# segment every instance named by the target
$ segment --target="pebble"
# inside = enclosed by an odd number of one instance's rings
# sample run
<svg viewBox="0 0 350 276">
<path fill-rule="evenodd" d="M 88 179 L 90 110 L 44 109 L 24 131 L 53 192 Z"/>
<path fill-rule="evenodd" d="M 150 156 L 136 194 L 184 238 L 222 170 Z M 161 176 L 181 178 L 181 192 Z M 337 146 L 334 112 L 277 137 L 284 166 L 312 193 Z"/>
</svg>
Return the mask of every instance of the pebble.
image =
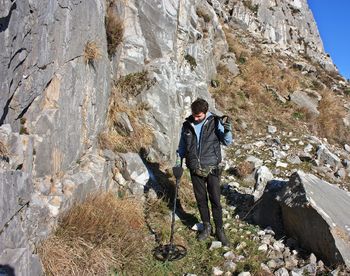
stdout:
<svg viewBox="0 0 350 276">
<path fill-rule="evenodd" d="M 283 268 L 278 269 L 274 274 L 274 275 L 279 276 L 289 276 L 288 270 L 287 269 L 283 267 Z"/>
<path fill-rule="evenodd" d="M 249 272 L 242 272 L 237 275 L 239 276 L 251 276 L 251 273 Z"/>
<path fill-rule="evenodd" d="M 257 248 L 259 249 L 257 250 L 265 252 L 268 250 L 268 245 L 267 244 L 263 244 Z"/>
<path fill-rule="evenodd" d="M 233 261 L 229 260 L 225 262 L 224 265 L 224 269 L 231 272 L 235 272 L 237 267 L 237 266 Z"/>
<path fill-rule="evenodd" d="M 213 267 L 212 269 L 213 275 L 218 276 L 223 274 L 225 272 L 223 271 L 218 267 Z"/>
<path fill-rule="evenodd" d="M 232 260 L 236 258 L 236 255 L 231 251 L 229 251 L 224 254 L 224 258 L 227 260 Z"/>
<path fill-rule="evenodd" d="M 270 125 L 268 127 L 268 133 L 273 134 L 277 132 L 277 127 Z"/>
<path fill-rule="evenodd" d="M 212 250 L 217 249 L 222 247 L 222 243 L 219 241 L 213 241 L 211 244 L 211 245 L 209 249 L 210 250 Z"/>
</svg>

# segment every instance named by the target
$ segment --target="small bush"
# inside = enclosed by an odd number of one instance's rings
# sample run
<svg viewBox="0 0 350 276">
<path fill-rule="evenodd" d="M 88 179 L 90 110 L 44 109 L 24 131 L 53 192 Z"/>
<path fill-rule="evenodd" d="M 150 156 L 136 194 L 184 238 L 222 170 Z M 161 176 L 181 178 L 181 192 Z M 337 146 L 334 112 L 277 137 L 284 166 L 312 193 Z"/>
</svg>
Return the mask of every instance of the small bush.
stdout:
<svg viewBox="0 0 350 276">
<path fill-rule="evenodd" d="M 97 59 L 101 58 L 101 54 L 100 49 L 95 41 L 88 41 L 85 46 L 83 55 L 85 64 L 89 64 L 92 65 L 94 61 L 99 60 Z"/>
<path fill-rule="evenodd" d="M 251 174 L 254 170 L 254 165 L 250 162 L 246 161 L 242 161 L 236 168 L 235 173 L 239 178 L 244 178 Z"/>
<path fill-rule="evenodd" d="M 3 141 L 0 140 L 0 158 L 7 158 L 9 157 L 9 153 L 8 149 L 6 145 Z"/>
<path fill-rule="evenodd" d="M 148 89 L 154 84 L 154 80 L 150 80 L 148 76 L 148 72 L 146 71 L 142 71 L 140 72 L 132 73 L 122 77 L 117 81 L 116 80 L 115 84 L 120 92 L 124 95 L 135 97 L 141 93 L 144 89 Z"/>
<path fill-rule="evenodd" d="M 198 16 L 199 17 L 203 18 L 206 23 L 210 22 L 211 21 L 211 17 L 210 14 L 208 14 L 205 10 L 205 8 L 201 6 L 202 7 L 197 7 L 196 12 L 196 13 Z"/>
<path fill-rule="evenodd" d="M 304 113 L 299 111 L 296 111 L 292 113 L 292 117 L 296 120 L 303 120 L 305 117 Z"/>
<path fill-rule="evenodd" d="M 133 267 L 140 266 L 144 259 L 144 252 L 146 244 L 147 231 L 143 219 L 143 212 L 141 206 L 136 200 L 128 199 L 119 199 L 111 193 L 102 193 L 102 194 L 88 197 L 84 202 L 75 204 L 68 212 L 61 217 L 57 229 L 53 235 L 43 242 L 38 251 L 41 258 L 46 275 L 110 275 L 112 269 L 122 272 L 123 270 L 132 271 Z"/>
<path fill-rule="evenodd" d="M 133 107 L 129 106 L 125 101 L 126 98 L 132 98 L 140 94 L 144 89 L 148 89 L 156 81 L 149 79 L 146 71 L 134 73 L 121 78 L 115 82 L 111 92 L 110 99 L 107 122 L 108 126 L 108 129 L 99 135 L 99 144 L 102 149 L 108 149 L 119 152 L 129 152 L 127 151 L 137 152 L 142 148 L 148 148 L 153 142 L 154 137 L 152 129 L 142 121 L 145 113 L 149 108 L 148 104 L 141 103 Z M 120 112 L 126 113 L 134 130 L 129 135 L 125 135 L 118 127 L 117 117 Z"/>
<path fill-rule="evenodd" d="M 105 24 L 107 40 L 107 50 L 110 57 L 114 55 L 116 52 L 118 45 L 122 42 L 124 31 L 124 27 L 123 23 L 121 19 L 117 17 L 116 13 L 113 10 L 113 5 L 108 6 L 107 14 L 105 20 Z"/>
<path fill-rule="evenodd" d="M 259 7 L 259 5 L 257 4 L 253 5 L 251 0 L 244 0 L 243 3 L 244 6 L 250 10 L 255 14 L 257 14 Z"/>
<path fill-rule="evenodd" d="M 191 55 L 190 54 L 186 54 L 185 59 L 190 65 L 191 71 L 193 71 L 197 66 L 196 59 Z"/>
</svg>

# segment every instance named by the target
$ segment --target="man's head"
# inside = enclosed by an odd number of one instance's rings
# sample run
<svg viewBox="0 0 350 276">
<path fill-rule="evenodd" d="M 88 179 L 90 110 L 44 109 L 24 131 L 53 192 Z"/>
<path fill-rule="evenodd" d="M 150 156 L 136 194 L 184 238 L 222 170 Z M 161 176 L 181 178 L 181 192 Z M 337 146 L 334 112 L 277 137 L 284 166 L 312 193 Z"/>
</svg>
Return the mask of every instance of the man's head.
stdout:
<svg viewBox="0 0 350 276">
<path fill-rule="evenodd" d="M 191 105 L 191 107 L 192 115 L 196 123 L 200 123 L 202 121 L 206 118 L 206 114 L 208 110 L 208 102 L 201 98 L 197 98 Z"/>
</svg>

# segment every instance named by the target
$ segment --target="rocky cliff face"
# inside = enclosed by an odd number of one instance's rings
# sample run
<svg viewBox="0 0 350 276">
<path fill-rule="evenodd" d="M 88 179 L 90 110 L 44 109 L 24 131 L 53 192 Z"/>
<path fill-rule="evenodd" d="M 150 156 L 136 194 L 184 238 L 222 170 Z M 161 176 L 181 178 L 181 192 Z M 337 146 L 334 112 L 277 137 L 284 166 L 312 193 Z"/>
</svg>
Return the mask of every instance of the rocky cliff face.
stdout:
<svg viewBox="0 0 350 276">
<path fill-rule="evenodd" d="M 272 52 L 280 51 L 285 55 L 290 55 L 295 57 L 302 56 L 307 56 L 319 63 L 326 69 L 331 71 L 336 69 L 330 57 L 324 51 L 323 45 L 315 22 L 306 0 L 293 0 L 289 1 L 273 0 L 262 0 L 242 1 L 230 0 L 228 1 L 220 1 L 227 15 L 228 22 L 235 22 L 239 24 L 257 37 L 261 39 L 261 42 L 268 45 Z"/>
<path fill-rule="evenodd" d="M 123 170 L 132 157 L 109 155 L 98 148 L 98 136 L 105 127 L 112 81 L 131 73 L 146 70 L 150 78 L 155 80 L 154 84 L 128 103 L 132 106 L 142 102 L 150 107 L 148 115 L 141 119 L 153 128 L 155 140 L 149 151 L 153 162 L 163 162 L 173 157 L 178 142 L 179 128 L 184 117 L 188 113 L 190 104 L 198 95 L 208 100 L 215 111 L 215 105 L 208 91 L 208 85 L 215 76 L 218 64 L 237 70 L 234 54 L 229 52 L 222 24 L 239 24 L 268 44 L 271 52 L 279 51 L 287 55 L 307 55 L 319 62 L 328 70 L 334 70 L 334 65 L 324 52 L 316 26 L 305 1 L 234 1 L 160 0 L 151 2 L 146 0 L 114 1 L 94 0 L 80 1 L 50 0 L 39 2 L 27 1 L 0 1 L 0 92 L 0 137 L 7 150 L 2 156 L 0 174 L 0 262 L 14 267 L 17 275 L 40 275 L 39 261 L 35 253 L 35 244 L 48 234 L 58 214 L 74 201 L 97 189 L 118 189 L 118 185 L 126 180 L 119 176 L 112 179 L 115 163 L 119 163 L 119 170 Z M 109 59 L 107 48 L 105 23 L 106 11 L 109 5 L 124 23 L 124 35 L 115 55 Z M 91 40 L 97 45 L 100 56 L 91 63 L 84 60 L 84 49 Z M 142 186 L 147 182 L 148 176 L 134 182 Z M 142 165 L 142 161 L 133 162 Z"/>
</svg>

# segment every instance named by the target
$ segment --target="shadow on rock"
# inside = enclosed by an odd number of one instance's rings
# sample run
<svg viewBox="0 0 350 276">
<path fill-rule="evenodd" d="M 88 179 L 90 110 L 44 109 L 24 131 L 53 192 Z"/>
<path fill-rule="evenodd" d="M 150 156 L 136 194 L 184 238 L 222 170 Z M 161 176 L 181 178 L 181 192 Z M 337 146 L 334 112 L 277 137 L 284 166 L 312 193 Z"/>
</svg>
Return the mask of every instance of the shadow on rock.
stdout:
<svg viewBox="0 0 350 276">
<path fill-rule="evenodd" d="M 155 163 L 149 162 L 142 156 L 145 156 L 141 154 L 142 159 L 149 172 L 150 178 L 148 182 L 145 187 L 145 192 L 146 194 L 152 190 L 156 192 L 158 198 L 160 198 L 168 203 L 167 205 L 170 210 L 173 210 L 174 202 L 175 191 L 176 187 L 175 180 L 171 172 L 172 171 L 164 170 L 162 169 L 159 163 Z M 191 228 L 195 224 L 199 222 L 195 215 L 187 212 L 184 209 L 179 198 L 177 198 L 176 205 L 176 214 L 181 221 L 186 227 Z M 180 181 L 179 189 L 181 189 L 181 179 Z"/>
<path fill-rule="evenodd" d="M 3 276 L 15 276 L 15 272 L 13 267 L 12 269 L 12 267 L 8 265 L 4 265 L 0 264 L 0 275 Z"/>
<path fill-rule="evenodd" d="M 280 204 L 277 202 L 276 198 L 278 193 L 287 182 L 286 181 L 270 180 L 267 184 L 263 194 L 258 200 L 254 201 L 254 196 L 250 194 L 246 194 L 242 193 L 235 189 L 228 188 L 226 191 L 224 189 L 223 194 L 226 196 L 227 204 L 235 207 L 235 215 L 238 215 L 240 218 L 248 223 L 258 225 L 263 229 L 270 226 L 275 233 L 277 239 L 278 239 L 284 236 L 284 232 L 282 216 Z"/>
</svg>

